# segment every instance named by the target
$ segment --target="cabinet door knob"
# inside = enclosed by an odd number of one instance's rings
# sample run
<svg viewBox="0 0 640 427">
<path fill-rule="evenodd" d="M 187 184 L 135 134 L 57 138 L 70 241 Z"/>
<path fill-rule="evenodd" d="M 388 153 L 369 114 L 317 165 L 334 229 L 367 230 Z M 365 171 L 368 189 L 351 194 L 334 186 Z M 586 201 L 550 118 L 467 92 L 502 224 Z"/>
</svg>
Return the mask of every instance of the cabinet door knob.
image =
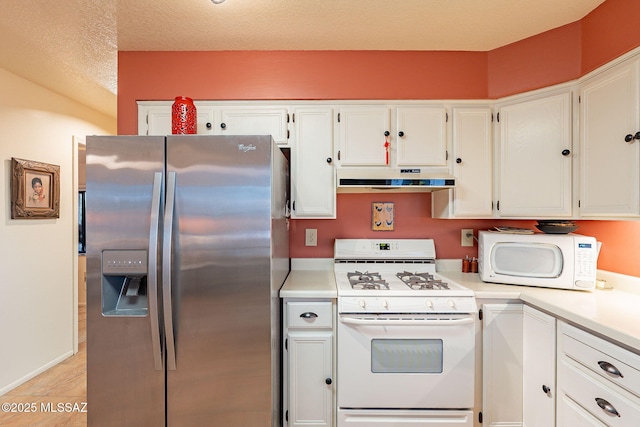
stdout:
<svg viewBox="0 0 640 427">
<path fill-rule="evenodd" d="M 326 377 L 325 382 L 327 385 L 331 385 L 332 384 L 332 380 L 331 378 L 327 378 Z"/>
<path fill-rule="evenodd" d="M 595 398 L 595 400 L 598 406 L 604 411 L 610 414 L 620 417 L 620 415 L 613 405 L 610 404 L 607 400 L 600 398 Z"/>
<path fill-rule="evenodd" d="M 639 140 L 640 140 L 640 131 L 639 131 L 634 135 L 634 139 Z"/>
<path fill-rule="evenodd" d="M 333 160 L 332 159 L 331 157 L 328 157 L 326 160 L 327 163 L 331 164 Z"/>
<path fill-rule="evenodd" d="M 633 141 L 635 138 L 636 137 L 632 134 L 627 134 L 624 139 L 625 139 L 625 142 L 633 142 Z M 638 135 L 638 133 L 635 134 Z"/>
<path fill-rule="evenodd" d="M 384 136 L 389 136 L 390 134 L 390 132 L 389 131 L 385 131 L 384 134 Z"/>
<path fill-rule="evenodd" d="M 227 128 L 226 127 L 226 124 L 225 123 L 221 123 L 220 127 L 223 129 Z"/>
<path fill-rule="evenodd" d="M 309 319 L 313 318 L 317 318 L 319 316 L 315 313 L 311 312 L 305 312 L 300 315 L 301 318 Z"/>
<path fill-rule="evenodd" d="M 545 394 L 549 394 L 549 393 L 551 390 L 548 386 L 544 385 L 542 385 L 542 389 Z"/>
<path fill-rule="evenodd" d="M 212 123 L 208 122 L 206 124 L 206 128 L 209 129 L 213 128 L 212 127 Z"/>
<path fill-rule="evenodd" d="M 403 137 L 404 136 L 404 132 L 403 131 L 399 131 L 398 134 L 399 137 Z"/>
<path fill-rule="evenodd" d="M 614 376 L 616 376 L 623 379 L 623 375 L 621 373 L 615 366 L 608 362 L 604 361 L 598 361 L 598 364 L 602 370 Z"/>
<path fill-rule="evenodd" d="M 462 163 L 462 159 L 460 158 L 456 158 L 456 163 L 458 164 Z"/>
<path fill-rule="evenodd" d="M 572 153 L 571 152 L 569 149 L 566 149 L 562 150 L 561 154 L 564 156 L 568 156 Z"/>
</svg>

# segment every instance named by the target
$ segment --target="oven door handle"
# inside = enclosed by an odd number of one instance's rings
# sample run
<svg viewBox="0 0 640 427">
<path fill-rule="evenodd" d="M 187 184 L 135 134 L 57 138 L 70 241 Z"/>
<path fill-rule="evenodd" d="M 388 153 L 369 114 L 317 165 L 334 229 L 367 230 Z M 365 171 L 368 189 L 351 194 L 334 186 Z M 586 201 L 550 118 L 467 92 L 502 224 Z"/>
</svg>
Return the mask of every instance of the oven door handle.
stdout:
<svg viewBox="0 0 640 427">
<path fill-rule="evenodd" d="M 443 319 L 419 319 L 397 318 L 364 318 L 340 317 L 340 321 L 345 324 L 376 326 L 390 326 L 395 325 L 406 326 L 423 326 L 427 325 L 434 326 L 459 326 L 474 323 L 475 321 L 473 317 L 468 317 L 456 319 L 451 319 L 447 318 Z"/>
</svg>

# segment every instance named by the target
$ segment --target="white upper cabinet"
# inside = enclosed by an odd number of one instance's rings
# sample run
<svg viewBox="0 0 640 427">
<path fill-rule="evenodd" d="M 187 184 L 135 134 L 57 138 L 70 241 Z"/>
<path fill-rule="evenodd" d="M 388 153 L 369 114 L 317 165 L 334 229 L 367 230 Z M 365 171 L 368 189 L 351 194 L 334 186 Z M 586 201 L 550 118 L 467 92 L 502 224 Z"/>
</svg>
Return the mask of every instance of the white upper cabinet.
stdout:
<svg viewBox="0 0 640 427">
<path fill-rule="evenodd" d="M 407 106 L 396 108 L 396 125 L 395 134 L 397 138 L 397 166 L 446 166 L 447 162 L 446 128 L 447 114 L 445 108 L 437 106 L 433 107 L 427 106 Z"/>
<path fill-rule="evenodd" d="M 255 108 L 243 106 L 236 107 L 223 107 L 220 112 L 221 118 L 219 129 L 215 134 L 224 135 L 271 135 L 277 144 L 283 145 L 288 143 L 288 119 L 289 121 L 288 109 L 284 107 L 266 107 Z"/>
<path fill-rule="evenodd" d="M 346 106 L 340 108 L 338 114 L 339 149 L 338 160 L 340 166 L 386 166 L 388 149 L 384 144 L 391 139 L 391 110 L 386 106 Z"/>
<path fill-rule="evenodd" d="M 292 218 L 335 218 L 336 189 L 335 172 L 333 157 L 333 131 L 334 109 L 330 107 L 319 107 L 299 107 L 293 109 L 292 120 L 293 136 L 291 146 L 291 154 Z"/>
<path fill-rule="evenodd" d="M 639 163 L 640 155 L 640 95 L 639 91 L 640 79 L 639 67 L 640 60 L 635 59 L 588 79 L 580 88 L 580 150 L 581 154 L 580 193 L 580 216 L 585 217 L 635 217 L 640 215 L 639 197 L 640 193 Z"/>
<path fill-rule="evenodd" d="M 224 135 L 271 135 L 276 143 L 280 145 L 288 144 L 288 128 L 289 114 L 287 106 L 225 105 L 216 105 L 216 103 L 199 101 L 195 103 L 197 111 L 197 134 Z M 171 124 L 171 102 L 164 102 L 140 104 L 138 112 L 138 133 L 144 135 L 167 135 L 172 133 Z"/>
<path fill-rule="evenodd" d="M 486 106 L 475 107 L 456 107 L 452 108 L 453 163 L 452 170 L 456 180 L 456 187 L 451 191 L 438 191 L 432 193 L 432 216 L 439 218 L 484 218 L 492 216 L 493 189 L 492 134 L 492 109 Z"/>
<path fill-rule="evenodd" d="M 572 100 L 570 91 L 564 90 L 559 93 L 541 95 L 501 106 L 498 111 L 499 140 L 497 146 L 497 214 L 501 217 L 549 218 L 566 218 L 572 216 L 572 117 L 571 110 Z"/>
<path fill-rule="evenodd" d="M 425 166 L 430 167 L 447 167 L 447 110 L 442 106 L 418 105 L 390 106 L 386 105 L 367 105 L 365 106 L 344 106 L 339 108 L 338 123 L 339 155 L 338 166 L 369 166 L 406 168 Z"/>
</svg>

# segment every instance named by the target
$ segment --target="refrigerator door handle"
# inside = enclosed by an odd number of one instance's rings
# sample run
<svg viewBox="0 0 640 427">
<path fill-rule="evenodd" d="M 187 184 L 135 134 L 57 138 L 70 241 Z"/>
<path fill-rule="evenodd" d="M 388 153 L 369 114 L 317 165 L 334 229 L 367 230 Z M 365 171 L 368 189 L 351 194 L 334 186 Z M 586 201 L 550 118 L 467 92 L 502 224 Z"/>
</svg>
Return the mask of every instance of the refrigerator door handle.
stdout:
<svg viewBox="0 0 640 427">
<path fill-rule="evenodd" d="M 176 185 L 176 172 L 168 172 L 167 177 L 167 188 L 164 221 L 163 246 L 163 256 L 162 273 L 164 314 L 167 370 L 176 370 L 176 358 L 175 343 L 173 321 L 172 294 L 172 254 L 174 210 Z"/>
<path fill-rule="evenodd" d="M 162 173 L 158 172 L 154 174 L 153 190 L 151 205 L 148 264 L 149 266 L 148 279 L 149 295 L 148 299 L 149 309 L 154 366 L 154 370 L 163 370 L 162 361 L 162 353 L 160 337 L 160 321 L 158 307 L 158 255 L 159 233 L 159 225 L 161 209 L 162 179 Z"/>
</svg>

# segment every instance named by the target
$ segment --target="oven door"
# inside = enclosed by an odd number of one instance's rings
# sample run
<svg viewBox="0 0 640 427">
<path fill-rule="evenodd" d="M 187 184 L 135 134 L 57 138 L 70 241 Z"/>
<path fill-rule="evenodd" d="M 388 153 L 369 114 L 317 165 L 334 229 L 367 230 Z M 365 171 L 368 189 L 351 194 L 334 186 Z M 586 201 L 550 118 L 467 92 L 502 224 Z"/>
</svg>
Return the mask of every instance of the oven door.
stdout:
<svg viewBox="0 0 640 427">
<path fill-rule="evenodd" d="M 474 366 L 475 322 L 473 314 L 459 315 L 353 315 L 341 314 L 338 329 L 338 404 L 339 408 L 402 409 L 457 409 L 474 408 Z"/>
</svg>

